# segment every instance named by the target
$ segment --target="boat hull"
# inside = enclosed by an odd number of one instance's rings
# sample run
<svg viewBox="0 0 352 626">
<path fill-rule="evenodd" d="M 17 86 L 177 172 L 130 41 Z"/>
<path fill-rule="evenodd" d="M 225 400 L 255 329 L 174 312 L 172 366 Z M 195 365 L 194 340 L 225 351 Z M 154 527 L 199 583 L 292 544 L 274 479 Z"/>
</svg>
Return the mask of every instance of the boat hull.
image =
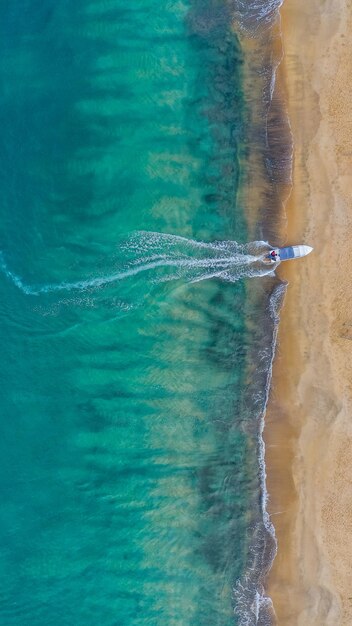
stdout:
<svg viewBox="0 0 352 626">
<path fill-rule="evenodd" d="M 266 255 L 266 259 L 267 259 L 272 263 L 276 263 L 280 261 L 284 261 L 303 257 L 309 254 L 313 249 L 312 247 L 304 245 L 296 245 L 280 248 L 276 248 Z"/>
</svg>

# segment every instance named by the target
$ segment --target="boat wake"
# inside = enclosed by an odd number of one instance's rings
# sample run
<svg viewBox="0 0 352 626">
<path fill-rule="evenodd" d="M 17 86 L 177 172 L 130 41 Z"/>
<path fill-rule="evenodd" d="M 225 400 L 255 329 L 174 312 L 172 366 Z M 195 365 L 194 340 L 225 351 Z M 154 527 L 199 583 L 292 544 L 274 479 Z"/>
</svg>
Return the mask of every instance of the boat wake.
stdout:
<svg viewBox="0 0 352 626">
<path fill-rule="evenodd" d="M 0 269 L 15 286 L 27 295 L 36 296 L 49 293 L 67 291 L 92 291 L 142 275 L 153 284 L 173 280 L 182 280 L 191 283 L 216 278 L 233 283 L 241 278 L 261 276 L 272 273 L 274 268 L 265 264 L 265 256 L 270 249 L 269 243 L 262 241 L 257 241 L 246 244 L 239 244 L 233 241 L 219 241 L 208 243 L 173 235 L 146 231 L 137 231 L 118 248 L 118 261 L 114 262 L 115 270 L 98 276 L 92 276 L 79 280 L 38 285 L 29 285 L 22 278 L 10 270 L 1 252 L 0 259 Z"/>
</svg>

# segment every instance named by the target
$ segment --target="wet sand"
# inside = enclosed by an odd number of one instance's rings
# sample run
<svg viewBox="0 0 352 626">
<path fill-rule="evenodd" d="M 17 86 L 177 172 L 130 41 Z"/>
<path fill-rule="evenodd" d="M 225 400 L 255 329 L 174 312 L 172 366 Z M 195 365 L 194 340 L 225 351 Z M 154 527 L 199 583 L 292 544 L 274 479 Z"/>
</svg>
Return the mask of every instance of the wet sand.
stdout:
<svg viewBox="0 0 352 626">
<path fill-rule="evenodd" d="M 348 0 L 285 0 L 282 15 L 283 38 L 285 54 L 280 72 L 285 88 L 295 146 L 293 189 L 287 205 L 287 243 L 303 242 L 314 246 L 314 251 L 308 258 L 279 266 L 279 275 L 290 282 L 281 317 L 270 404 L 267 411 L 265 435 L 270 508 L 278 539 L 278 553 L 267 583 L 267 591 L 272 598 L 279 626 L 351 626 L 352 620 L 352 247 L 352 3 Z"/>
</svg>

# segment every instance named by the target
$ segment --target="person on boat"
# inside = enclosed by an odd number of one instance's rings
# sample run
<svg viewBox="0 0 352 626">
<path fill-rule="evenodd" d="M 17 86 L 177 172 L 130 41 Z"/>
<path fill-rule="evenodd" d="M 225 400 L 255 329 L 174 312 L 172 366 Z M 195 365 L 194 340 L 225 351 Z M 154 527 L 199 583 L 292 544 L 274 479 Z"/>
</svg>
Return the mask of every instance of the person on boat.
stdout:
<svg viewBox="0 0 352 626">
<path fill-rule="evenodd" d="M 271 252 L 271 256 L 274 261 L 278 260 L 277 259 L 277 255 L 278 256 L 275 250 L 274 250 Z"/>
</svg>

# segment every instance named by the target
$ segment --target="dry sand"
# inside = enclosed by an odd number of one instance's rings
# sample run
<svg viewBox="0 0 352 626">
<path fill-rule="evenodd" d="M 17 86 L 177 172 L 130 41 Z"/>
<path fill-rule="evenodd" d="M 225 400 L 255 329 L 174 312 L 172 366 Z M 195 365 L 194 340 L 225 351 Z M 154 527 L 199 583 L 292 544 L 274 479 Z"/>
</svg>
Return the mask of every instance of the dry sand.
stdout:
<svg viewBox="0 0 352 626">
<path fill-rule="evenodd" d="M 279 274 L 290 282 L 282 313 L 270 404 L 267 413 L 265 435 L 267 450 L 268 484 L 272 517 L 278 535 L 278 552 L 266 587 L 273 600 L 279 626 L 352 626 L 352 253 L 352 2 L 348 0 L 285 0 L 282 12 L 285 57 L 280 71 L 285 85 L 295 147 L 293 190 L 287 206 L 288 228 L 287 243 L 303 242 L 314 246 L 314 252 L 307 258 L 280 266 Z"/>
</svg>

